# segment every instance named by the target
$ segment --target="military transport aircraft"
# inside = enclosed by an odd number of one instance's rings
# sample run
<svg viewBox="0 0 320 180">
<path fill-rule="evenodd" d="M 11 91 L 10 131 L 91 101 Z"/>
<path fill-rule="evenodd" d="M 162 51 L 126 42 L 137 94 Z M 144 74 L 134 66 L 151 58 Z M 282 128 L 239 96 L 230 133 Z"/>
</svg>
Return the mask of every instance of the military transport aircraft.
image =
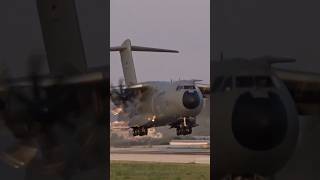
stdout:
<svg viewBox="0 0 320 180">
<path fill-rule="evenodd" d="M 132 46 L 130 40 L 126 39 L 121 46 L 115 47 L 111 47 L 109 51 L 119 51 L 121 56 L 121 61 L 124 75 L 125 87 L 120 80 L 119 86 L 111 88 L 111 100 L 116 107 L 112 111 L 116 114 L 126 114 L 126 116 L 129 120 L 129 125 L 133 130 L 133 136 L 141 135 L 139 136 L 147 135 L 148 131 L 148 128 L 168 125 L 172 128 L 176 128 L 177 135 L 184 135 L 191 134 L 193 127 L 197 126 L 196 117 L 201 111 L 203 106 L 204 97 L 209 94 L 209 86 L 199 84 L 197 80 L 162 81 L 142 82 L 137 82 L 132 54 L 132 51 L 164 52 L 173 53 L 179 53 L 175 50 L 162 49 L 137 46 Z"/>
<path fill-rule="evenodd" d="M 109 79 L 106 66 L 89 70 L 87 66 L 74 0 L 57 1 L 53 0 L 36 0 L 42 32 L 50 73 L 49 75 L 40 75 L 40 64 L 44 59 L 42 55 L 35 54 L 30 55 L 29 77 L 16 79 L 10 78 L 7 73 L 2 73 L 0 88 L 0 121 L 4 121 L 2 129 L 9 129 L 16 139 L 17 143 L 5 151 L 0 152 L 0 161 L 5 162 L 15 168 L 26 168 L 26 179 L 33 179 L 40 176 L 42 180 L 47 174 L 61 176 L 65 179 L 69 179 L 77 172 L 98 167 L 104 167 L 108 157 L 106 153 L 106 132 L 109 102 L 108 89 Z M 101 174 L 106 175 L 105 170 Z"/>
<path fill-rule="evenodd" d="M 213 100 L 213 107 L 212 134 L 214 141 L 213 155 L 214 169 L 213 175 L 214 179 L 232 179 L 235 177 L 254 179 L 258 177 L 271 178 L 283 167 L 292 156 L 295 149 L 299 132 L 299 124 L 298 117 L 304 115 L 309 115 L 319 117 L 320 111 L 320 74 L 302 72 L 286 70 L 272 67 L 273 63 L 285 63 L 294 62 L 294 59 L 286 58 L 279 58 L 267 56 L 251 59 L 237 58 L 227 59 L 220 61 L 214 61 L 212 70 L 214 82 L 212 86 Z"/>
</svg>

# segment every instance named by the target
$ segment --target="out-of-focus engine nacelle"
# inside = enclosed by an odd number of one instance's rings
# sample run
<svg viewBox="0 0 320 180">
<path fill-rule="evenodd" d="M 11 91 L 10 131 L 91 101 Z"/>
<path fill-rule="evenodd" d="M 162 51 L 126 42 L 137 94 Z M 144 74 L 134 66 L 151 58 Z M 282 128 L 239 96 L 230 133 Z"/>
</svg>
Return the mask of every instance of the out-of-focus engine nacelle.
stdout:
<svg viewBox="0 0 320 180">
<path fill-rule="evenodd" d="M 234 59 L 214 63 L 213 70 L 214 77 L 213 92 L 213 124 L 213 157 L 214 179 L 220 179 L 228 175 L 237 175 L 241 176 L 257 174 L 266 177 L 272 176 L 286 164 L 295 149 L 298 133 L 298 116 L 294 101 L 285 85 L 273 74 L 269 64 L 263 61 L 249 61 L 242 59 Z"/>
</svg>

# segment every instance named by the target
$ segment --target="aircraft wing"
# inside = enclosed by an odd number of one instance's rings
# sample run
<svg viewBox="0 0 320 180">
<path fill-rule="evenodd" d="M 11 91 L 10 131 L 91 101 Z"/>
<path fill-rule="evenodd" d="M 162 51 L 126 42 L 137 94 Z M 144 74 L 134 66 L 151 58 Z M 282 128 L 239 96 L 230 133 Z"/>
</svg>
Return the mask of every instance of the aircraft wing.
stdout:
<svg viewBox="0 0 320 180">
<path fill-rule="evenodd" d="M 144 92 L 144 91 L 149 89 L 152 88 L 152 87 L 146 84 L 137 84 L 129 86 L 125 86 L 121 87 L 126 91 L 137 92 Z M 115 91 L 113 90 L 118 90 L 116 91 L 120 90 L 120 86 L 111 86 L 110 92 Z"/>
<path fill-rule="evenodd" d="M 38 77 L 39 81 L 39 85 L 43 87 L 47 87 L 55 85 L 81 84 L 85 84 L 97 82 L 103 82 L 107 83 L 109 75 L 106 71 L 106 67 L 103 66 L 99 67 L 90 69 L 87 73 L 74 75 L 70 75 L 66 77 L 62 77 L 60 78 L 56 76 L 50 75 L 43 75 Z M 17 87 L 15 88 L 32 86 L 32 82 L 30 77 L 22 77 L 24 78 L 3 79 L 0 80 L 0 92 L 7 91 L 8 86 L 9 87 Z"/>
<path fill-rule="evenodd" d="M 150 86 L 146 84 L 137 84 L 127 87 L 127 89 L 135 89 L 144 90 L 150 88 Z"/>
<path fill-rule="evenodd" d="M 275 69 L 275 72 L 278 77 L 284 82 L 291 94 L 297 106 L 298 111 L 302 115 L 320 115 L 320 74 L 307 72 L 295 71 L 280 69 Z"/>
<path fill-rule="evenodd" d="M 206 84 L 197 84 L 197 86 L 200 90 L 205 98 L 207 98 L 210 94 L 210 85 Z"/>
</svg>

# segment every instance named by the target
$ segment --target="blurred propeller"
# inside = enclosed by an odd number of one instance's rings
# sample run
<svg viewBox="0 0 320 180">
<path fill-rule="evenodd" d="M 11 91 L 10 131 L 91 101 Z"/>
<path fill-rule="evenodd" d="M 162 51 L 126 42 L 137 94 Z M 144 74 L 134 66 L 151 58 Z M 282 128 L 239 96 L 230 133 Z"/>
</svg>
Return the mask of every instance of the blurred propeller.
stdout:
<svg viewBox="0 0 320 180">
<path fill-rule="evenodd" d="M 124 81 L 123 79 L 119 79 L 118 86 L 111 86 L 111 99 L 114 104 L 114 105 L 119 106 L 127 106 L 128 101 L 132 101 L 132 96 L 133 96 L 132 92 L 131 92 L 125 88 L 123 83 Z"/>
<path fill-rule="evenodd" d="M 44 61 L 43 55 L 34 54 L 28 57 L 28 63 L 30 88 L 17 87 L 9 80 L 6 82 L 8 87 L 8 96 L 4 113 L 5 124 L 12 132 L 19 142 L 8 149 L 4 152 L 0 152 L 0 159 L 15 168 L 26 167 L 34 161 L 41 161 L 39 168 L 62 168 L 65 172 L 71 169 L 67 166 L 76 159 L 79 161 L 80 155 L 76 153 L 81 145 L 75 145 L 71 147 L 71 144 L 80 144 L 82 140 L 77 141 L 78 133 L 77 129 L 87 121 L 90 121 L 91 116 L 82 121 L 78 120 L 81 116 L 82 110 L 87 109 L 89 105 L 83 105 L 81 110 L 79 103 L 77 93 L 77 87 L 71 85 L 63 84 L 64 78 L 55 79 L 55 84 L 49 87 L 43 87 L 43 80 L 40 75 L 41 70 L 41 66 Z M 76 157 L 72 159 L 64 157 L 67 151 Z M 86 126 L 92 127 L 94 124 L 89 125 L 86 123 Z M 88 137 L 81 136 L 83 139 Z"/>
<path fill-rule="evenodd" d="M 33 139 L 35 138 L 35 134 L 34 130 L 35 128 L 33 120 L 35 119 L 36 111 L 39 111 L 40 105 L 40 88 L 38 74 L 40 70 L 41 66 L 42 56 L 38 54 L 34 54 L 28 57 L 29 68 L 28 66 L 30 80 L 32 83 L 32 98 L 29 96 L 27 96 L 20 91 L 13 87 L 11 85 L 10 79 L 6 73 L 4 76 L 7 80 L 4 86 L 8 86 L 8 98 L 4 108 L 3 114 L 6 125 L 20 141 L 16 144 L 11 147 L 6 151 L 0 153 L 0 159 L 7 163 L 15 168 L 23 167 L 29 164 L 33 159 L 36 155 L 39 149 Z M 30 111 L 30 114 L 25 112 Z M 14 102 L 11 100 L 15 99 Z M 20 103 L 17 104 L 18 100 Z"/>
</svg>

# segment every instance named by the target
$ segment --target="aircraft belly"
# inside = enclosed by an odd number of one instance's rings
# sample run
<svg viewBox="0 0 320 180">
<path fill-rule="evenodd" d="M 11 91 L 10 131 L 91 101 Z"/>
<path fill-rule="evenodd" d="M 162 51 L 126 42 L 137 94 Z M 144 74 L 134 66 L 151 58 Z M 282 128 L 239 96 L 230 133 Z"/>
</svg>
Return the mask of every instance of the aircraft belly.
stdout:
<svg viewBox="0 0 320 180">
<path fill-rule="evenodd" d="M 135 117 L 131 119 L 130 118 L 129 125 L 131 127 L 137 127 L 144 126 L 150 122 L 150 121 L 140 116 L 136 117 Z"/>
<path fill-rule="evenodd" d="M 151 119 L 146 118 L 146 116 L 148 116 L 150 117 L 150 115 L 145 115 L 145 116 L 139 115 L 141 116 L 132 117 L 134 118 L 130 119 L 129 124 L 130 127 L 139 127 L 143 126 L 148 127 L 153 127 L 164 126 L 170 124 L 171 122 L 176 120 L 176 118 L 172 117 L 159 117 L 154 119 L 154 121 Z"/>
<path fill-rule="evenodd" d="M 176 118 L 174 117 L 164 117 L 159 119 L 155 122 L 156 126 L 164 126 L 169 124 L 173 122 L 174 121 L 176 121 Z"/>
</svg>

